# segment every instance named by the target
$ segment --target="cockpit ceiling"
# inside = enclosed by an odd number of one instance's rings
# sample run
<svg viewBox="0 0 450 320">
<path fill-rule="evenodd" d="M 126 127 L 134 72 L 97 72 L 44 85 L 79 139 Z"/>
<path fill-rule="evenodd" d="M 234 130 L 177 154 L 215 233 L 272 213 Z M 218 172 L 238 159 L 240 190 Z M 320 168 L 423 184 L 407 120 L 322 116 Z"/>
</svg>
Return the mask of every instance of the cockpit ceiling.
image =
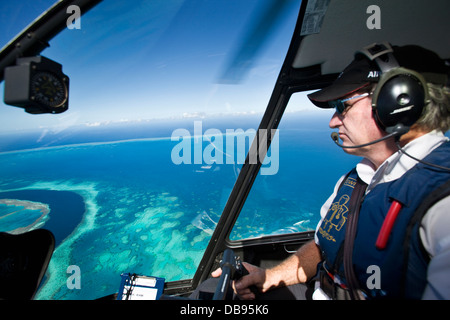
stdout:
<svg viewBox="0 0 450 320">
<path fill-rule="evenodd" d="M 302 32 L 304 37 L 293 63 L 293 68 L 300 69 L 321 65 L 321 75 L 339 73 L 352 60 L 354 52 L 372 43 L 387 41 L 394 45 L 416 44 L 434 51 L 444 59 L 450 59 L 450 21 L 449 17 L 450 9 L 450 0 L 409 0 L 405 1 L 393 0 L 331 0 L 327 6 L 327 0 L 310 0 L 304 18 Z M 375 12 L 368 10 L 370 5 L 376 5 L 379 9 L 379 29 L 369 29 L 366 23 L 373 23 L 372 18 L 376 20 Z"/>
</svg>

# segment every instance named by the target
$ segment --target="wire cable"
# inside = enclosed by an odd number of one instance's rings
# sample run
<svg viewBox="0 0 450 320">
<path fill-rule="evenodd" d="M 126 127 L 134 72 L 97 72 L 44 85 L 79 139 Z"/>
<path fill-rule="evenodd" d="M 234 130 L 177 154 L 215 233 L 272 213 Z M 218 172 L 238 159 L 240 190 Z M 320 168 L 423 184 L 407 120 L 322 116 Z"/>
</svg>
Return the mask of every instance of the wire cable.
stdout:
<svg viewBox="0 0 450 320">
<path fill-rule="evenodd" d="M 426 165 L 430 166 L 443 170 L 450 171 L 450 168 L 427 162 L 417 158 L 411 155 L 404 150 L 400 145 L 398 139 L 395 140 L 396 144 L 400 152 L 413 159 L 417 161 Z"/>
</svg>

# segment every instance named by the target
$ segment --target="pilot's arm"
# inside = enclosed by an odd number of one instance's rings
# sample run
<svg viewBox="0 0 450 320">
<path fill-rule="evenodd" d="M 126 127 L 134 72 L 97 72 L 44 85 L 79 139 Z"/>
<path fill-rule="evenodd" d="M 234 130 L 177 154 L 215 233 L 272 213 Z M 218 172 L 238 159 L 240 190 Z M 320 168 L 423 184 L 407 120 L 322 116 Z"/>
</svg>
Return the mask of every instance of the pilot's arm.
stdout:
<svg viewBox="0 0 450 320">
<path fill-rule="evenodd" d="M 244 266 L 250 273 L 234 283 L 234 288 L 237 294 L 243 299 L 255 299 L 255 294 L 250 290 L 249 286 L 255 286 L 263 293 L 271 289 L 278 287 L 292 285 L 306 282 L 316 274 L 317 265 L 321 260 L 321 256 L 319 248 L 313 240 L 304 245 L 295 253 L 280 264 L 273 268 L 269 269 L 263 269 L 244 262 Z"/>
</svg>

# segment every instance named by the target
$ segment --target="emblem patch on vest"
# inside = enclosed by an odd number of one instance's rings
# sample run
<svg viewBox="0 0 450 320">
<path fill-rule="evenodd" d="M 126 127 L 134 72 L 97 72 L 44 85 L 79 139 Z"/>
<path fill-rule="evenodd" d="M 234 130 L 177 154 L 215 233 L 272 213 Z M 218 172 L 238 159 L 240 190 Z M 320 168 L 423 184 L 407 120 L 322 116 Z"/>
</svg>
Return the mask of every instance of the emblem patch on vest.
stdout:
<svg viewBox="0 0 450 320">
<path fill-rule="evenodd" d="M 347 221 L 348 207 L 348 203 L 350 199 L 350 195 L 346 193 L 339 196 L 341 197 L 336 197 L 337 201 L 333 202 L 328 211 L 319 229 L 319 233 L 323 236 L 322 237 L 330 241 L 337 242 L 333 235 L 334 232 L 339 232 Z M 344 185 L 353 189 L 357 181 L 354 178 L 348 177 L 344 183 Z"/>
</svg>

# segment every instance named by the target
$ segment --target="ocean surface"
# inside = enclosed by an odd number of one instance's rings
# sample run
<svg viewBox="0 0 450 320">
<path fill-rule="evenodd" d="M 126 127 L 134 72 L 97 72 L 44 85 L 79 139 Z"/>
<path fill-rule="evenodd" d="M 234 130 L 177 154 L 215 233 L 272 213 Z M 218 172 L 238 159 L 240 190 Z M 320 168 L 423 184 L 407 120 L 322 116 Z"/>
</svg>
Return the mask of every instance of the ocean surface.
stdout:
<svg viewBox="0 0 450 320">
<path fill-rule="evenodd" d="M 15 232 L 36 228 L 47 228 L 55 234 L 56 246 L 45 279 L 35 299 L 95 299 L 118 292 L 121 272 L 163 277 L 167 281 L 191 278 L 194 274 L 242 165 L 241 161 L 249 147 L 242 149 L 237 142 L 237 136 L 257 127 L 259 118 L 244 118 L 239 120 L 219 119 L 212 121 L 187 119 L 178 122 L 156 123 L 150 122 L 65 129 L 59 132 L 45 131 L 1 136 L 0 148 L 0 231 Z M 346 154 L 331 141 L 327 118 L 296 117 L 292 116 L 284 120 L 278 132 L 277 146 L 268 151 L 271 162 L 262 165 L 273 170 L 271 174 L 259 175 L 230 237 L 233 240 L 287 232 L 299 232 L 314 229 L 319 219 L 319 209 L 331 192 L 336 180 L 350 169 L 359 159 Z M 71 265 L 79 268 L 79 289 L 69 285 Z M 171 138 L 176 128 L 185 130 L 192 136 Z M 174 155 L 185 162 L 177 164 Z M 226 129 L 243 129 L 231 133 Z"/>
</svg>

